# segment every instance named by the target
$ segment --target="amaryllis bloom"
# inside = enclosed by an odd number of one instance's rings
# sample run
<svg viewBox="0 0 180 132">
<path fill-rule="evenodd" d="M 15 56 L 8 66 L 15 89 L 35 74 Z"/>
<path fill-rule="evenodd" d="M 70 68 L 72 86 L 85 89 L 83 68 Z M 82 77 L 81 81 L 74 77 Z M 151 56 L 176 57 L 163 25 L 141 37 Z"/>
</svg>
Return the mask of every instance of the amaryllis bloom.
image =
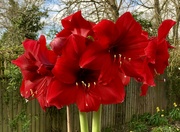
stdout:
<svg viewBox="0 0 180 132">
<path fill-rule="evenodd" d="M 166 39 L 166 38 L 168 34 L 170 29 L 175 25 L 175 21 L 171 20 L 167 20 L 163 21 L 158 30 L 158 36 L 151 39 L 146 49 L 145 50 L 150 63 L 149 66 L 153 69 L 154 73 L 159 74 L 163 74 L 165 69 L 168 65 L 169 54 L 168 50 L 169 48 L 173 48 Z"/>
<path fill-rule="evenodd" d="M 163 74 L 165 69 L 168 65 L 169 54 L 168 50 L 169 48 L 173 48 L 166 39 L 167 35 L 168 35 L 169 31 L 173 26 L 175 23 L 175 21 L 171 20 L 167 20 L 163 21 L 158 30 L 158 36 L 156 37 L 151 38 L 149 42 L 147 48 L 146 46 L 145 50 L 147 57 L 149 69 L 149 71 L 151 71 L 151 76 L 160 75 L 158 74 Z M 146 84 L 145 83 L 142 87 L 142 95 L 144 95 L 146 94 L 148 89 L 148 85 Z"/>
<path fill-rule="evenodd" d="M 78 35 L 86 38 L 90 35 L 88 34 L 92 34 L 92 28 L 94 24 L 95 26 L 95 24 L 84 19 L 81 14 L 81 11 L 79 11 L 61 20 L 62 25 L 64 29 L 57 34 L 56 33 L 56 37 L 52 40 L 51 45 L 50 43 L 52 49 L 56 54 L 61 55 L 61 51 L 66 42 L 67 38 L 72 34 Z"/>
<path fill-rule="evenodd" d="M 133 77 L 138 81 L 145 83 L 149 85 L 154 86 L 154 79 L 152 75 L 151 77 L 151 71 L 149 70 L 148 63 L 144 49 L 147 47 L 149 41 L 148 40 L 147 34 L 142 30 L 141 25 L 137 22 L 135 20 L 129 12 L 127 12 L 120 17 L 118 19 L 115 23 L 111 21 L 107 20 L 103 20 L 94 26 L 93 28 L 95 41 L 98 41 L 98 43 L 105 51 L 109 51 L 110 55 L 111 55 L 112 61 L 118 68 L 119 66 L 119 71 L 127 77 Z"/>
<path fill-rule="evenodd" d="M 104 65 L 104 63 L 108 63 L 109 66 L 111 60 L 109 54 L 95 54 L 88 58 L 87 59 L 85 55 L 93 53 L 89 50 L 87 54 L 86 49 L 94 49 L 90 47 L 98 48 L 95 42 L 89 43 L 87 44 L 86 38 L 82 36 L 76 35 L 69 35 L 66 46 L 62 50 L 62 55 L 58 59 L 53 69 L 53 73 L 57 79 L 52 83 L 50 89 L 48 89 L 47 100 L 49 105 L 55 106 L 58 108 L 64 105 L 68 105 L 73 103 L 77 104 L 79 110 L 84 112 L 95 111 L 99 109 L 100 104 L 106 104 L 119 103 L 123 101 L 125 93 L 123 84 L 120 80 L 121 76 L 114 68 L 105 71 L 110 73 L 111 73 L 111 81 L 109 78 L 103 70 L 108 65 Z M 106 59 L 106 61 L 103 60 Z"/>
<path fill-rule="evenodd" d="M 53 51 L 47 49 L 46 44 L 46 40 L 44 36 L 43 35 L 36 41 L 37 40 L 26 39 L 23 43 L 24 51 L 25 49 L 24 53 L 15 60 L 12 61 L 13 64 L 17 65 L 20 69 L 22 73 L 23 79 L 22 84 L 20 90 L 21 94 L 24 98 L 29 99 L 37 98 L 42 108 L 45 109 L 46 106 L 47 108 L 46 98 L 45 100 L 47 89 L 53 77 L 53 75 L 51 71 L 53 68 L 56 61 L 57 57 Z"/>
</svg>

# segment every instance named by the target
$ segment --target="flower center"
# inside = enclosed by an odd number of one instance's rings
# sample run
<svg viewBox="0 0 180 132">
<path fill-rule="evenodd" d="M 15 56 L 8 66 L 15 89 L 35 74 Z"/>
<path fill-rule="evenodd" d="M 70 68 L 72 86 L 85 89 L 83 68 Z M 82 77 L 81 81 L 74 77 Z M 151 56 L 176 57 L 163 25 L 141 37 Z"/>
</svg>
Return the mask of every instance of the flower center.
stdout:
<svg viewBox="0 0 180 132">
<path fill-rule="evenodd" d="M 97 79 L 98 81 L 99 73 L 101 73 L 97 70 L 94 70 L 82 68 L 81 67 L 77 74 L 77 79 L 76 83 L 77 87 L 79 85 L 85 86 L 84 87 L 88 88 L 92 85 L 96 85 Z"/>
</svg>

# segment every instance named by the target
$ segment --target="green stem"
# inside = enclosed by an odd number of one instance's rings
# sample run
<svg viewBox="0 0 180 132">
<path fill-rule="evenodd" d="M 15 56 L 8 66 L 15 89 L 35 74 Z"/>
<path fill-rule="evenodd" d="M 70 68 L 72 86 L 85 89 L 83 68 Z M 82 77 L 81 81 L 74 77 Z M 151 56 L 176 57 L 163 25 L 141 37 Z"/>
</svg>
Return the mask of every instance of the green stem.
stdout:
<svg viewBox="0 0 180 132">
<path fill-rule="evenodd" d="M 92 125 L 92 132 L 101 132 L 101 118 L 102 104 L 97 112 L 93 112 Z"/>
<path fill-rule="evenodd" d="M 85 112 L 79 112 L 80 124 L 81 132 L 89 132 L 88 123 L 87 117 L 87 113 Z"/>
<path fill-rule="evenodd" d="M 65 107 L 67 108 L 67 132 L 71 132 L 71 126 L 70 113 L 70 107 L 69 106 Z"/>
</svg>

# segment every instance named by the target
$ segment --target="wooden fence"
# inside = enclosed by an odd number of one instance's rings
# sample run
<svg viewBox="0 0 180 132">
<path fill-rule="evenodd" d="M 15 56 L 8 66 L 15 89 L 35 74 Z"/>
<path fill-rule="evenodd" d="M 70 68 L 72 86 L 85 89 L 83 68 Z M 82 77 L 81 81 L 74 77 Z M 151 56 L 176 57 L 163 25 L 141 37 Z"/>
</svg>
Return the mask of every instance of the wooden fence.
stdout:
<svg viewBox="0 0 180 132">
<path fill-rule="evenodd" d="M 30 132 L 66 132 L 66 109 L 64 108 L 60 110 L 53 108 L 50 109 L 45 112 L 40 108 L 36 100 L 33 100 L 27 103 L 27 106 L 24 112 L 26 114 L 21 114 L 24 108 L 23 99 L 18 100 L 14 100 L 15 93 L 8 93 L 12 94 L 8 100 L 7 104 L 3 89 L 7 86 L 9 80 L 4 78 L 4 73 L 7 67 L 11 66 L 10 62 L 3 57 L 3 54 L 0 54 L 0 111 L 0 132 L 21 132 L 25 131 Z M 139 96 L 140 90 L 140 85 L 134 81 L 130 81 L 132 82 L 126 88 L 126 96 L 125 101 L 121 104 L 111 105 L 107 105 L 103 106 L 102 113 L 102 129 L 108 127 L 116 126 L 117 129 L 121 130 L 120 126 L 125 123 L 129 121 L 134 114 L 142 114 L 146 112 L 155 113 L 157 105 L 160 109 L 165 109 L 167 105 L 166 90 L 166 84 L 163 80 L 163 76 L 157 77 L 157 86 L 149 89 L 147 96 L 142 96 L 144 97 Z M 79 124 L 78 111 L 75 105 L 70 106 L 71 111 L 70 115 L 71 117 L 72 132 L 80 132 L 79 128 Z M 88 113 L 89 122 L 89 126 L 91 126 L 91 114 L 93 113 Z M 24 129 L 28 127 L 30 129 Z"/>
</svg>

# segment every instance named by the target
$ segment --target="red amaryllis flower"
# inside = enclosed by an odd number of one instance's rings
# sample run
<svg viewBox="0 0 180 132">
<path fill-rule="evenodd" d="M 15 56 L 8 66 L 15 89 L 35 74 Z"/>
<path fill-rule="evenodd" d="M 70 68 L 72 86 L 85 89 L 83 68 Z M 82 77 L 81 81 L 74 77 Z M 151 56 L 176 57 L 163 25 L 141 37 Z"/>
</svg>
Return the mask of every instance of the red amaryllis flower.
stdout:
<svg viewBox="0 0 180 132">
<path fill-rule="evenodd" d="M 151 71 L 149 71 L 148 63 L 144 49 L 147 47 L 148 43 L 148 38 L 144 31 L 142 29 L 139 23 L 135 21 L 135 20 L 129 12 L 127 12 L 120 17 L 119 17 L 117 21 L 114 23 L 111 21 L 107 20 L 103 20 L 97 24 L 93 27 L 95 41 L 99 41 L 98 42 L 102 48 L 103 49 L 107 51 L 108 50 L 111 55 L 112 61 L 114 63 L 119 67 L 119 71 L 127 76 L 133 77 L 137 80 L 144 83 L 149 85 L 154 86 L 154 83 L 153 76 L 151 76 Z"/>
<path fill-rule="evenodd" d="M 170 29 L 175 25 L 175 21 L 171 20 L 167 20 L 163 21 L 158 30 L 158 36 L 151 39 L 146 49 L 145 50 L 150 63 L 150 67 L 153 69 L 154 73 L 161 74 L 163 74 L 165 69 L 168 65 L 169 54 L 168 51 L 169 48 L 173 48 L 166 39 L 166 38 L 168 34 Z"/>
<path fill-rule="evenodd" d="M 167 35 L 168 35 L 169 31 L 175 23 L 175 21 L 171 20 L 166 20 L 164 21 L 163 21 L 158 30 L 158 36 L 150 39 L 150 41 L 148 45 L 145 49 L 146 54 L 147 56 L 149 68 L 149 71 L 151 71 L 151 76 L 155 76 L 157 74 L 163 74 L 165 69 L 168 65 L 168 61 L 169 55 L 168 50 L 169 48 L 173 48 L 166 39 Z M 148 89 L 148 85 L 146 84 L 144 84 L 141 89 L 142 89 L 142 91 L 141 95 L 146 95 Z"/>
<path fill-rule="evenodd" d="M 62 25 L 64 28 L 63 30 L 59 32 L 51 43 L 51 45 L 50 43 L 52 49 L 56 54 L 61 55 L 61 51 L 66 42 L 65 42 L 70 35 L 73 34 L 79 35 L 85 37 L 85 38 L 88 37 L 89 34 L 92 34 L 92 28 L 94 24 L 95 26 L 95 24 L 84 19 L 81 14 L 81 11 L 79 11 L 61 20 Z"/>
<path fill-rule="evenodd" d="M 92 55 L 90 58 L 86 58 L 87 54 L 91 54 L 93 48 L 91 47 L 97 48 L 95 43 L 93 42 L 89 44 L 86 43 L 86 38 L 78 35 L 71 35 L 68 39 L 66 46 L 62 49 L 62 55 L 58 59 L 53 70 L 54 75 L 57 79 L 53 82 L 51 86 L 48 90 L 47 99 L 49 105 L 53 105 L 59 108 L 59 106 L 73 104 L 71 103 L 76 103 L 80 111 L 86 112 L 93 111 L 98 111 L 100 104 L 121 103 L 124 99 L 124 86 L 121 81 L 119 81 L 120 76 L 114 69 L 110 69 L 106 72 L 111 72 L 114 77 L 110 82 L 107 76 L 104 76 L 105 73 L 102 73 L 104 67 L 104 63 L 112 64 L 108 61 L 111 61 L 110 57 L 107 56 L 110 54 L 100 54 L 102 53 Z M 87 49 L 91 49 L 91 50 L 88 50 L 88 53 L 86 53 Z M 103 60 L 106 59 L 106 62 Z"/>
<path fill-rule="evenodd" d="M 40 104 L 43 109 L 47 106 L 46 99 L 45 101 L 46 92 L 47 88 L 50 83 L 53 76 L 53 75 L 51 71 L 54 66 L 57 57 L 56 56 L 52 51 L 47 49 L 46 44 L 46 40 L 44 36 L 41 36 L 39 40 L 37 41 L 28 39 L 23 42 L 24 50 L 25 50 L 24 54 L 20 56 L 15 60 L 12 61 L 13 64 L 17 65 L 20 69 L 22 73 L 23 79 L 22 84 L 20 90 L 21 94 L 24 98 L 29 99 L 37 98 Z"/>
</svg>

